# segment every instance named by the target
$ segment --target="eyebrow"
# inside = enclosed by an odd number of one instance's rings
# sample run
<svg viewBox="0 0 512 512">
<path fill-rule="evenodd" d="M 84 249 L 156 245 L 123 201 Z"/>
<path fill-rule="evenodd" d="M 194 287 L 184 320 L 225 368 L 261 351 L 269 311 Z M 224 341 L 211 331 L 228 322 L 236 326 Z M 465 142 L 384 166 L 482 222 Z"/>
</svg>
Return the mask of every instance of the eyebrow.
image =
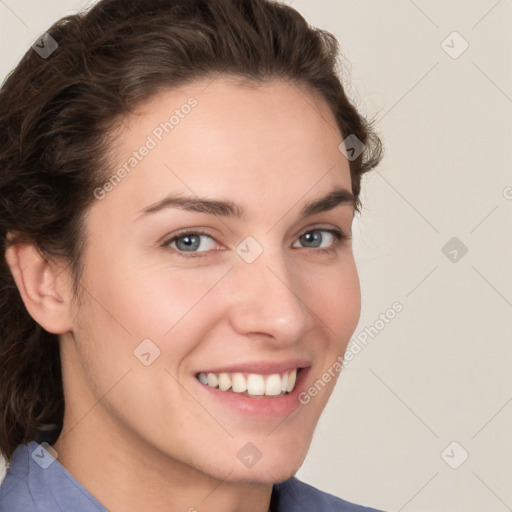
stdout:
<svg viewBox="0 0 512 512">
<path fill-rule="evenodd" d="M 217 216 L 241 219 L 247 218 L 247 214 L 241 206 L 233 201 L 208 199 L 180 194 L 172 194 L 159 201 L 141 210 L 141 214 L 134 220 L 137 221 L 167 209 L 173 208 L 177 208 L 189 211 L 209 214 Z M 324 196 L 316 199 L 304 205 L 301 210 L 299 216 L 299 220 L 317 213 L 331 210 L 341 205 L 350 205 L 356 208 L 356 198 L 352 193 L 343 188 L 336 188 Z"/>
</svg>

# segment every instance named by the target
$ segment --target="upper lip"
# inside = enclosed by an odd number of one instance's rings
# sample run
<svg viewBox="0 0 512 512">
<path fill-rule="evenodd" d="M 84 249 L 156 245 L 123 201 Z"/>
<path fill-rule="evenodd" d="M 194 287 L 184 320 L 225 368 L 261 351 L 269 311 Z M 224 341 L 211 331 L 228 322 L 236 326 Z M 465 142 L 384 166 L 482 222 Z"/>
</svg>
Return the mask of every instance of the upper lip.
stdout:
<svg viewBox="0 0 512 512">
<path fill-rule="evenodd" d="M 305 368 L 311 366 L 311 360 L 301 358 L 299 359 L 292 359 L 280 362 L 258 361 L 254 361 L 224 366 L 206 370 L 201 370 L 202 373 L 245 373 L 268 374 L 282 373 L 288 371 L 298 368 Z"/>
</svg>

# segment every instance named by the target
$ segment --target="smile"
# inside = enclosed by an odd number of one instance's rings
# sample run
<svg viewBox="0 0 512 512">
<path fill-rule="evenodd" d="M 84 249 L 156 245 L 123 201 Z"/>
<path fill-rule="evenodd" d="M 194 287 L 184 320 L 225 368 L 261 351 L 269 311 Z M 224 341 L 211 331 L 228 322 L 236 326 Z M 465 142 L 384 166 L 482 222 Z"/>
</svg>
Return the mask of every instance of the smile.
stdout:
<svg viewBox="0 0 512 512">
<path fill-rule="evenodd" d="M 248 396 L 280 396 L 285 395 L 293 391 L 296 381 L 297 375 L 301 368 L 297 368 L 285 372 L 266 375 L 261 374 L 236 372 L 232 373 L 223 372 L 217 373 L 207 373 L 201 372 L 195 376 L 204 385 L 224 391 L 230 391 Z"/>
</svg>

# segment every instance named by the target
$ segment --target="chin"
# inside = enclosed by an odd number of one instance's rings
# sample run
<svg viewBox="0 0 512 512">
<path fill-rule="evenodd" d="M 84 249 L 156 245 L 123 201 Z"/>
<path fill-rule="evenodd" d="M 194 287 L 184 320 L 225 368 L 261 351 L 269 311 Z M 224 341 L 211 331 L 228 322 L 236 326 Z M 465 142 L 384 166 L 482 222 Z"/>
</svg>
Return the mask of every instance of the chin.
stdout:
<svg viewBox="0 0 512 512">
<path fill-rule="evenodd" d="M 294 476 L 300 467 L 300 465 L 292 468 L 290 467 L 284 468 L 282 467 L 275 471 L 267 471 L 264 467 L 258 470 L 254 467 L 247 470 L 238 470 L 232 473 L 227 480 L 233 483 L 260 485 L 273 485 L 284 481 Z"/>
<path fill-rule="evenodd" d="M 272 484 L 279 483 L 288 479 L 295 475 L 302 465 L 306 454 L 299 456 L 296 451 L 285 458 L 281 457 L 275 457 L 274 459 L 265 461 L 262 459 L 253 466 L 249 468 L 245 468 L 242 464 L 230 475 L 229 480 L 242 483 L 263 484 Z"/>
<path fill-rule="evenodd" d="M 228 464 L 226 460 L 221 469 L 218 464 L 213 466 L 203 467 L 196 466 L 196 469 L 212 478 L 232 483 L 262 485 L 276 484 L 291 478 L 299 470 L 303 463 L 307 452 L 305 453 L 299 453 L 296 451 L 286 456 L 281 455 L 270 458 L 262 458 L 251 466 L 246 466 L 237 459 L 235 464 Z"/>
</svg>

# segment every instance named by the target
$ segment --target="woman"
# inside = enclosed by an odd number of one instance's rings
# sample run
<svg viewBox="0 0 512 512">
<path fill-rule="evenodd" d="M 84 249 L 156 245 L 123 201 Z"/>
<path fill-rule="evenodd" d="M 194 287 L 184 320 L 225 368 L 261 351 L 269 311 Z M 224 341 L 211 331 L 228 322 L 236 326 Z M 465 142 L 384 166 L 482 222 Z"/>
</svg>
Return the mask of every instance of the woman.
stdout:
<svg viewBox="0 0 512 512">
<path fill-rule="evenodd" d="M 349 101 L 336 74 L 338 43 L 331 34 L 310 27 L 293 8 L 265 0 L 103 0 L 84 13 L 62 19 L 35 43 L 3 85 L 0 94 L 0 219 L 2 247 L 0 305 L 2 374 L 0 447 L 10 466 L 0 489 L 0 510 L 224 511 L 367 510 L 316 489 L 293 477 L 305 459 L 316 424 L 339 375 L 344 352 L 360 315 L 360 288 L 350 240 L 353 215 L 359 211 L 360 179 L 382 158 L 380 141 Z"/>
</svg>

